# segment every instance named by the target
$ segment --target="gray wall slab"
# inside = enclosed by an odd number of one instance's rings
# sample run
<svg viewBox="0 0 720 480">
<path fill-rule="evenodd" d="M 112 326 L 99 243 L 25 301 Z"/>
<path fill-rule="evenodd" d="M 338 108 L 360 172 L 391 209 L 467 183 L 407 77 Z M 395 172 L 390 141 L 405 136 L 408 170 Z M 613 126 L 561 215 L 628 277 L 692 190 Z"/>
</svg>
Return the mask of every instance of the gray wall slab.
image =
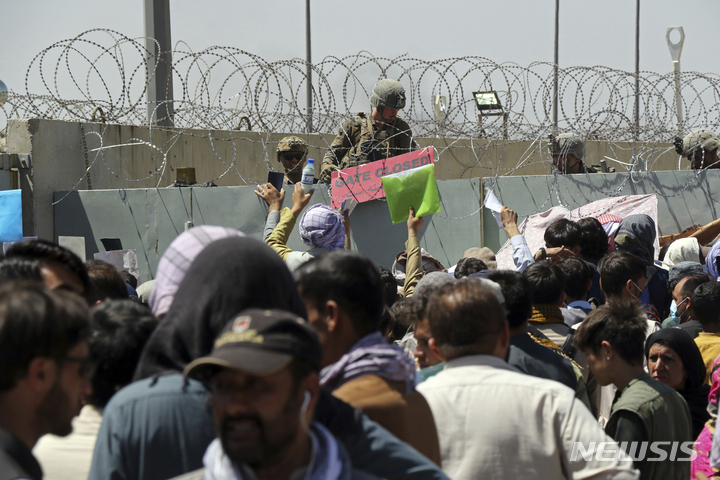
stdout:
<svg viewBox="0 0 720 480">
<path fill-rule="evenodd" d="M 518 212 L 520 222 L 528 215 L 545 211 L 557 205 L 564 205 L 571 210 L 593 201 L 608 197 L 649 194 L 658 194 L 658 228 L 661 235 L 678 233 L 693 225 L 706 224 L 718 218 L 720 195 L 720 170 L 706 170 L 698 173 L 686 171 L 649 172 L 644 178 L 631 177 L 626 174 L 561 175 L 555 176 L 512 176 L 483 179 L 483 197 L 490 187 L 504 205 Z M 483 209 L 484 245 L 496 251 L 505 243 L 508 235 L 497 227 L 495 220 L 487 209 Z"/>
<path fill-rule="evenodd" d="M 81 236 L 85 238 L 88 259 L 96 252 L 104 251 L 100 238 L 121 238 L 123 248 L 137 250 L 138 261 L 142 282 L 154 277 L 158 262 L 162 254 L 175 237 L 184 231 L 186 222 L 191 221 L 196 225 L 222 225 L 235 228 L 255 237 L 261 238 L 267 211 L 266 204 L 254 194 L 254 186 L 236 187 L 97 190 L 53 193 L 55 201 L 62 199 L 54 208 L 55 240 L 59 236 Z M 481 240 L 480 195 L 480 179 L 437 181 L 443 209 L 441 213 L 427 217 L 420 236 L 420 245 L 447 266 L 454 265 L 468 247 L 480 245 Z M 404 244 L 407 239 L 407 228 L 405 223 L 393 225 L 385 201 L 377 200 L 358 205 L 351 216 L 353 249 L 361 251 L 379 265 L 391 267 L 396 254 L 404 249 Z M 310 203 L 331 203 L 326 186 L 318 186 Z M 307 250 L 300 239 L 296 226 L 287 243 L 294 250 Z M 290 207 L 292 190 L 287 186 L 285 205 Z"/>
</svg>

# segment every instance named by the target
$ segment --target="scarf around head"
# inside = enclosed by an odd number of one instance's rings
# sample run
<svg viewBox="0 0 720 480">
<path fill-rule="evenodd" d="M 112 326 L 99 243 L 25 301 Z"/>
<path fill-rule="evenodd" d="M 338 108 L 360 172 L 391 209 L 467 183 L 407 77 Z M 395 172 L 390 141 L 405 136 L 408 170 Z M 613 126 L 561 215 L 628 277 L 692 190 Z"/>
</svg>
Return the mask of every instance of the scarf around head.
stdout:
<svg viewBox="0 0 720 480">
<path fill-rule="evenodd" d="M 345 230 L 343 222 L 343 216 L 339 213 L 326 205 L 322 204 L 316 204 L 311 206 L 304 212 L 299 225 L 299 234 L 304 244 L 312 248 L 325 248 L 332 251 L 344 248 L 345 242 Z"/>
<path fill-rule="evenodd" d="M 182 372 L 186 365 L 193 360 L 209 354 L 216 338 L 226 324 L 242 311 L 250 308 L 281 309 L 307 319 L 305 307 L 292 276 L 285 263 L 279 255 L 264 243 L 254 238 L 234 236 L 213 242 L 198 255 L 188 270 L 176 293 L 174 301 L 167 314 L 147 341 L 135 372 L 134 381 L 169 371 Z"/>
<path fill-rule="evenodd" d="M 645 348 L 645 358 L 649 357 L 651 347 L 658 341 L 663 341 L 681 358 L 687 377 L 684 389 L 677 391 L 687 402 L 691 414 L 693 435 L 696 439 L 705 423 L 710 417 L 707 409 L 710 386 L 705 383 L 706 373 L 706 367 L 701 353 L 692 336 L 685 331 L 678 328 L 664 328 L 647 337 Z"/>
<path fill-rule="evenodd" d="M 322 369 L 320 373 L 320 385 L 330 390 L 334 390 L 351 380 L 366 375 L 375 375 L 390 381 L 405 382 L 407 394 L 415 389 L 415 364 L 399 347 L 387 343 L 379 331 L 367 335 L 358 341 L 340 360 Z"/>
<path fill-rule="evenodd" d="M 233 236 L 245 236 L 242 232 L 229 227 L 202 225 L 190 229 L 182 233 L 172 241 L 160 259 L 156 273 L 155 284 L 148 301 L 153 313 L 157 317 L 165 314 L 170 308 L 178 288 L 184 277 L 187 270 L 200 252 L 209 244 L 220 239 Z"/>
<path fill-rule="evenodd" d="M 348 455 L 344 448 L 327 429 L 317 422 L 312 422 L 309 433 L 314 452 L 311 463 L 306 467 L 310 470 L 302 478 L 310 480 L 350 480 L 352 476 L 352 466 Z M 220 439 L 215 439 L 208 447 L 203 457 L 204 473 L 204 480 L 242 480 L 246 477 L 241 473 L 248 467 L 244 465 L 238 469 L 223 451 Z"/>
<path fill-rule="evenodd" d="M 669 247 L 662 262 L 663 268 L 669 269 L 672 266 L 684 261 L 688 261 L 700 263 L 701 250 L 697 238 L 691 237 L 675 240 Z"/>
<path fill-rule="evenodd" d="M 640 258 L 646 265 L 651 266 L 654 264 L 654 244 L 656 236 L 656 232 L 655 223 L 651 217 L 645 214 L 637 214 L 625 217 L 620 224 L 615 234 L 614 240 L 617 246 L 619 251 L 626 251 Z"/>
<path fill-rule="evenodd" d="M 718 278 L 718 281 L 720 281 L 720 274 L 718 270 L 717 259 L 720 255 L 720 241 L 717 241 L 712 247 L 706 256 L 705 263 L 708 269 L 708 273 L 709 273 L 714 277 Z"/>
</svg>

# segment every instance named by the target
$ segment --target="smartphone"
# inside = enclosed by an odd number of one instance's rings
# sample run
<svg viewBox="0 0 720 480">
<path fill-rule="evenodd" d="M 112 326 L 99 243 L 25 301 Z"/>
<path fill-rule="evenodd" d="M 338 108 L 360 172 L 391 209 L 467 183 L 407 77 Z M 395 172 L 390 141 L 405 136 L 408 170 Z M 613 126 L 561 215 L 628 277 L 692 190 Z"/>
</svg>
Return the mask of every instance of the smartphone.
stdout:
<svg viewBox="0 0 720 480">
<path fill-rule="evenodd" d="M 278 191 L 282 190 L 284 181 L 284 174 L 277 172 L 268 172 L 268 183 L 271 183 Z"/>
</svg>

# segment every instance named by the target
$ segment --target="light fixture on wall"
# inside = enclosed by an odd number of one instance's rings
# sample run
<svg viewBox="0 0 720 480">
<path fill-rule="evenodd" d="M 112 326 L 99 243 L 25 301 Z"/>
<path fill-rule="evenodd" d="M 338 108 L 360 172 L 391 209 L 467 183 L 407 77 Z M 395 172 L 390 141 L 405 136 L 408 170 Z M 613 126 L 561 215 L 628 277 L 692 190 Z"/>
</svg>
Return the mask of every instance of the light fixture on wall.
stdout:
<svg viewBox="0 0 720 480">
<path fill-rule="evenodd" d="M 482 126 L 483 117 L 488 116 L 503 116 L 503 138 L 506 139 L 508 138 L 507 126 L 508 112 L 505 112 L 498 95 L 496 91 L 478 91 L 473 93 L 474 99 L 479 112 L 478 119 L 480 127 L 480 136 L 484 136 L 485 132 Z"/>
</svg>

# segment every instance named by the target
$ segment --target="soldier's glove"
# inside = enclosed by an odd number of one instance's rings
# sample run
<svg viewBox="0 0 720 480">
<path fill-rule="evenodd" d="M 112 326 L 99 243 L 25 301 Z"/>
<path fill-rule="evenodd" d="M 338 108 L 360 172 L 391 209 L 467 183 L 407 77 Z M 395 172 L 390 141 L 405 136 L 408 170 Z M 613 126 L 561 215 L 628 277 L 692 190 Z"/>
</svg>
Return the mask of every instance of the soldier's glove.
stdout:
<svg viewBox="0 0 720 480">
<path fill-rule="evenodd" d="M 330 184 L 331 182 L 332 173 L 339 170 L 335 165 L 327 164 L 323 164 L 322 167 L 319 178 L 320 182 Z"/>
<path fill-rule="evenodd" d="M 675 137 L 674 142 L 675 151 L 680 155 L 683 155 L 683 139 L 679 138 L 680 137 Z"/>
</svg>

